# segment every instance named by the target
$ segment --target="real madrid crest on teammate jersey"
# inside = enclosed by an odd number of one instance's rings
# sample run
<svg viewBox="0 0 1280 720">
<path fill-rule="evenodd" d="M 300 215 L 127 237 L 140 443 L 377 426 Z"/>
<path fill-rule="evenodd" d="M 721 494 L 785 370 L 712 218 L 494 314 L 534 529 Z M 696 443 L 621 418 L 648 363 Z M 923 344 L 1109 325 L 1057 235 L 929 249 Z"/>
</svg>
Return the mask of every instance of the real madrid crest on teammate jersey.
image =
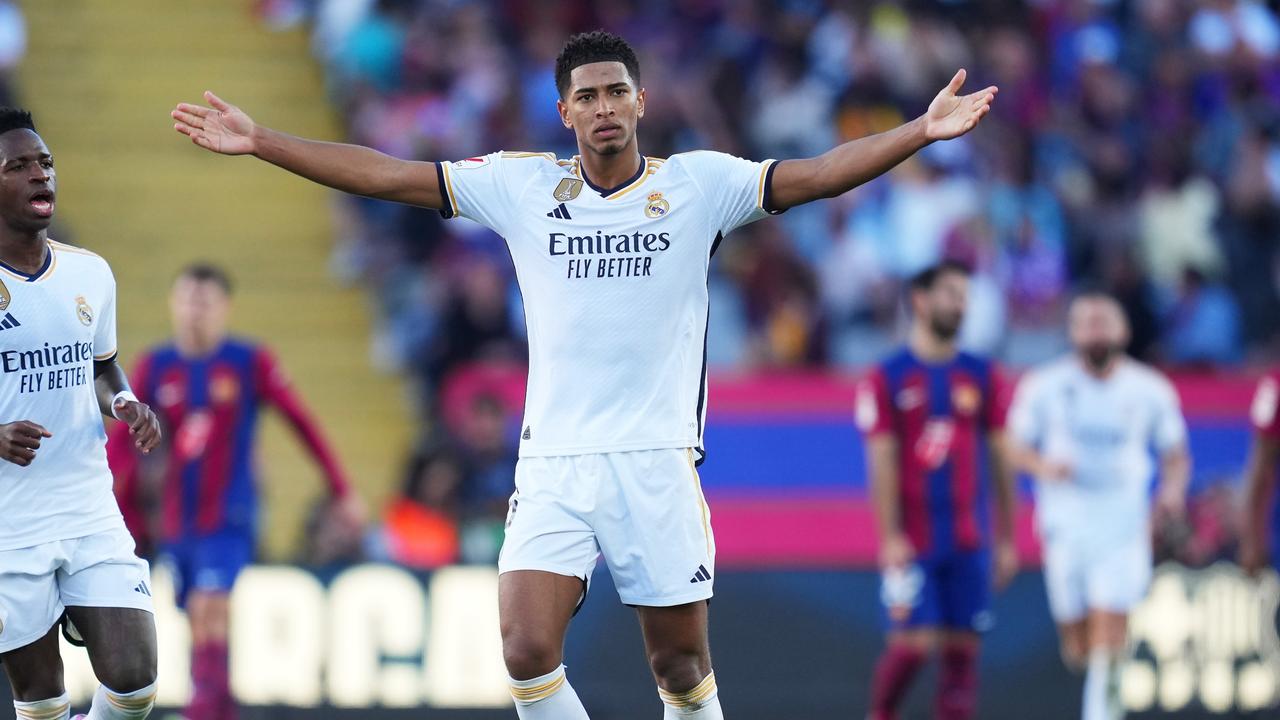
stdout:
<svg viewBox="0 0 1280 720">
<path fill-rule="evenodd" d="M 661 192 L 654 192 L 648 195 L 648 200 L 645 207 L 645 215 L 650 218 L 659 218 L 665 216 L 670 208 L 669 204 L 663 197 Z"/>
<path fill-rule="evenodd" d="M 11 300 L 11 295 L 8 289 L 1 279 L 0 281 L 0 311 L 7 310 Z"/>
<path fill-rule="evenodd" d="M 83 296 L 77 296 L 76 300 L 77 304 L 76 310 L 79 320 L 86 326 L 90 326 L 93 321 L 92 309 Z"/>
<path fill-rule="evenodd" d="M 553 192 L 553 196 L 557 201 L 564 202 L 570 201 L 576 198 L 581 192 L 583 185 L 583 181 L 575 178 L 564 178 L 559 183 Z"/>
</svg>

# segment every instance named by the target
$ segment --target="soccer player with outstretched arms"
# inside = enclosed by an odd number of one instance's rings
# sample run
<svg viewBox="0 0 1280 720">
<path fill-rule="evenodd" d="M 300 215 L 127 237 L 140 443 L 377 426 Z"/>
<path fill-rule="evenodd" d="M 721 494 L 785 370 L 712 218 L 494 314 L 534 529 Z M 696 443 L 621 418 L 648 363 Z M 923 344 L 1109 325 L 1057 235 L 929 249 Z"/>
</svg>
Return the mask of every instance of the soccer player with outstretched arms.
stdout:
<svg viewBox="0 0 1280 720">
<path fill-rule="evenodd" d="M 173 111 L 176 129 L 202 148 L 229 155 L 252 155 L 323 185 L 359 195 L 432 208 L 481 223 L 505 238 L 525 301 L 530 351 L 529 383 L 517 472 L 499 568 L 500 618 L 505 660 L 518 715 L 525 720 L 580 720 L 588 715 L 565 677 L 561 651 L 568 625 L 587 590 L 598 557 L 604 556 L 623 602 L 637 609 L 649 661 L 668 718 L 722 718 L 707 638 L 708 602 L 713 589 L 715 545 L 695 466 L 702 461 L 706 400 L 707 271 L 716 248 L 733 229 L 802 203 L 838 195 L 882 174 L 931 142 L 956 137 L 974 128 L 990 108 L 996 88 L 959 96 L 965 72 L 959 71 L 922 116 L 887 132 L 843 144 L 813 159 L 754 162 L 707 150 L 662 158 L 642 156 L 636 131 L 647 102 L 635 54 L 623 39 L 601 31 L 570 37 L 556 61 L 561 122 L 576 135 L 579 154 L 566 160 L 538 152 L 498 152 L 454 162 L 409 162 L 357 146 L 300 139 L 256 124 L 245 112 L 207 92 L 208 107 L 182 103 Z"/>
</svg>

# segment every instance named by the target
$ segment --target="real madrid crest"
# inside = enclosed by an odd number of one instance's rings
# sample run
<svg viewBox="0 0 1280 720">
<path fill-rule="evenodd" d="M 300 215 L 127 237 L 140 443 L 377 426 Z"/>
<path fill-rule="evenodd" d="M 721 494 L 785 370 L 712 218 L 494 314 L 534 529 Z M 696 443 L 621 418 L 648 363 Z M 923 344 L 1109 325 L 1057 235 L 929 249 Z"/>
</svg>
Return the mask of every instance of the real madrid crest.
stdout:
<svg viewBox="0 0 1280 720">
<path fill-rule="evenodd" d="M 11 295 L 8 289 L 1 279 L 0 282 L 0 311 L 3 311 L 7 309 L 11 300 Z"/>
<path fill-rule="evenodd" d="M 670 208 L 669 204 L 663 197 L 661 192 L 652 192 L 648 197 L 644 212 L 647 217 L 652 218 L 659 218 L 664 216 L 668 213 Z"/>
<path fill-rule="evenodd" d="M 583 185 L 583 181 L 575 178 L 564 178 L 559 183 L 553 192 L 553 196 L 557 201 L 564 202 L 570 201 L 576 198 L 581 192 Z"/>
<path fill-rule="evenodd" d="M 76 300 L 77 304 L 76 311 L 79 319 L 85 326 L 90 326 L 93 321 L 93 311 L 83 296 L 77 296 Z"/>
</svg>

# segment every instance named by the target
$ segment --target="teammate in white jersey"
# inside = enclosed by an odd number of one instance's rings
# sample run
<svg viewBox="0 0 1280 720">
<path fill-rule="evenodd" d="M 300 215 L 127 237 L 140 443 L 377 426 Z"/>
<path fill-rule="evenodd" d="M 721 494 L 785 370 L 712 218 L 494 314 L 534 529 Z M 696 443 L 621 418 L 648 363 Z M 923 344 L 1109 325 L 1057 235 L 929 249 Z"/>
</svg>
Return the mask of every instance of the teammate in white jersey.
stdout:
<svg viewBox="0 0 1280 720">
<path fill-rule="evenodd" d="M 571 37 L 556 61 L 557 108 L 565 126 L 575 133 L 580 154 L 564 161 L 542 153 L 497 153 L 452 163 L 406 162 L 361 147 L 304 140 L 256 125 L 243 111 L 206 92 L 211 108 L 181 103 L 174 111 L 175 128 L 201 147 L 228 155 L 251 154 L 314 181 L 351 193 L 439 209 L 480 222 L 506 238 L 525 303 L 530 351 L 529 388 L 507 534 L 499 563 L 501 624 L 505 659 L 519 716 L 527 720 L 580 720 L 588 715 L 565 678 L 561 654 L 567 628 L 600 555 L 604 556 L 624 603 L 637 607 L 648 656 L 668 718 L 722 718 L 707 641 L 707 601 L 712 593 L 715 547 L 695 467 L 701 459 L 706 400 L 707 270 L 722 236 L 772 212 L 842 193 L 879 175 L 931 142 L 967 133 L 988 112 L 996 88 L 959 97 L 963 70 L 938 95 L 925 115 L 889 132 L 843 144 L 818 158 L 756 163 L 714 152 L 694 152 L 663 159 L 642 157 L 635 134 L 646 100 L 634 51 L 621 38 L 599 31 Z"/>
<path fill-rule="evenodd" d="M 1129 328 L 1119 304 L 1109 296 L 1093 293 L 1079 296 L 1070 307 L 1069 330 L 1075 353 L 1028 374 L 1018 387 L 1009 420 L 1018 465 L 1035 478 L 1037 523 L 1044 550 L 1044 570 L 1051 612 L 1059 627 L 1063 660 L 1074 669 L 1087 669 L 1084 693 L 1084 720 L 1104 720 L 1123 716 L 1118 694 L 1118 666 L 1125 648 L 1128 612 L 1144 598 L 1151 576 L 1151 484 L 1155 468 L 1150 449 L 1156 450 L 1161 468 L 1156 512 L 1169 518 L 1183 515 L 1190 466 L 1185 424 L 1174 387 L 1159 372 L 1125 356 Z"/>
<path fill-rule="evenodd" d="M 59 621 L 65 618 L 68 635 L 84 640 L 100 683 L 88 717 L 96 720 L 145 718 L 155 698 L 156 642 L 147 564 L 137 557 L 112 492 L 112 476 L 107 466 L 103 414 L 128 422 L 138 447 L 149 453 L 161 437 L 157 417 L 130 392 L 124 372 L 116 363 L 115 282 L 107 262 L 93 253 L 49 240 L 46 233 L 55 209 L 56 187 L 53 160 L 27 112 L 0 108 L 0 424 L 0 537 L 0 657 L 12 687 L 19 720 L 66 720 L 70 712 L 58 642 Z"/>
</svg>

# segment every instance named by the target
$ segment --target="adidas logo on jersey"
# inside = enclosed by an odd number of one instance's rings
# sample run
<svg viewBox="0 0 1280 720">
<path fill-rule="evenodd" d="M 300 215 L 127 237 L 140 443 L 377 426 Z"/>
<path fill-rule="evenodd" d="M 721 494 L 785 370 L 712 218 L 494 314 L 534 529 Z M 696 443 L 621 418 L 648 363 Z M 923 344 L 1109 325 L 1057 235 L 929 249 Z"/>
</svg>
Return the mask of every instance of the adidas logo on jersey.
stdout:
<svg viewBox="0 0 1280 720">
<path fill-rule="evenodd" d="M 697 572 L 689 582 L 692 584 L 711 580 L 711 574 L 706 569 L 704 565 L 700 565 Z"/>
<path fill-rule="evenodd" d="M 22 324 L 10 313 L 6 313 L 0 320 L 0 330 L 6 330 L 18 327 Z"/>
<path fill-rule="evenodd" d="M 572 218 L 565 204 L 561 202 L 553 211 L 546 213 L 546 216 L 558 219 L 569 220 Z"/>
</svg>

